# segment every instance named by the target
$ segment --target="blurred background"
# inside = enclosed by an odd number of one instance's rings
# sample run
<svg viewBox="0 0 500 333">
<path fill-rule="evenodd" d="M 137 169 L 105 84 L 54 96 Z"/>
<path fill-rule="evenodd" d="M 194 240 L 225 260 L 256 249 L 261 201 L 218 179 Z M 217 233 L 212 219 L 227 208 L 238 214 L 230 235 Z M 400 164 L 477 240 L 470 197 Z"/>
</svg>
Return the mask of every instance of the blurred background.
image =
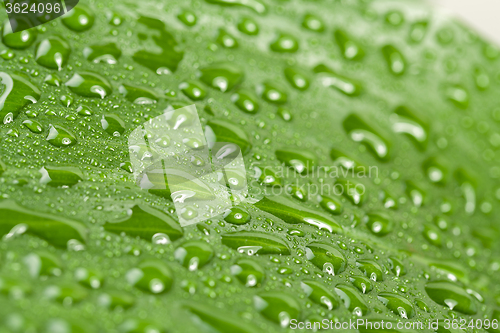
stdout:
<svg viewBox="0 0 500 333">
<path fill-rule="evenodd" d="M 483 36 L 493 42 L 500 44 L 500 22 L 499 18 L 500 10 L 500 0 L 427 0 L 430 4 L 439 6 L 445 11 L 457 16 L 467 23 L 470 26 L 481 32 Z"/>
</svg>

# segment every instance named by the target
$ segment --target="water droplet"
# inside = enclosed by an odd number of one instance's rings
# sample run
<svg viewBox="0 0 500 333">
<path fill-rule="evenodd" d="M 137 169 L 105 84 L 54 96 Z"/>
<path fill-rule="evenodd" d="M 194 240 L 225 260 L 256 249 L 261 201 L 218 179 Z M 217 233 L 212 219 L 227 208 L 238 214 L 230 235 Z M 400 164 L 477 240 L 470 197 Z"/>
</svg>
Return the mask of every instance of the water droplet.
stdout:
<svg viewBox="0 0 500 333">
<path fill-rule="evenodd" d="M 112 310 L 117 309 L 115 308 L 127 309 L 131 307 L 135 304 L 135 299 L 133 295 L 129 293 L 122 291 L 117 291 L 109 290 L 102 294 L 98 297 L 97 302 L 99 305 Z"/>
<path fill-rule="evenodd" d="M 358 291 L 352 287 L 346 284 L 339 284 L 335 287 L 335 291 L 341 299 L 347 309 L 357 316 L 362 316 L 368 314 L 369 312 L 368 306 Z"/>
<path fill-rule="evenodd" d="M 251 151 L 252 145 L 250 139 L 245 131 L 240 127 L 230 122 L 225 120 L 214 119 L 207 122 L 206 133 L 209 128 L 215 137 L 215 142 L 226 142 L 236 144 L 240 149 L 243 155 L 245 155 Z"/>
<path fill-rule="evenodd" d="M 44 82 L 52 86 L 57 86 L 57 87 L 61 86 L 62 82 L 62 80 L 55 74 L 50 74 L 45 77 Z"/>
<path fill-rule="evenodd" d="M 350 282 L 360 291 L 364 294 L 369 293 L 372 289 L 373 291 L 373 281 L 369 279 L 366 277 L 358 275 L 354 275 L 350 277 Z"/>
<path fill-rule="evenodd" d="M 251 259 L 247 259 L 243 258 L 238 260 L 230 269 L 232 274 L 244 285 L 248 287 L 258 287 L 262 284 L 265 277 L 265 272 L 263 268 L 255 261 Z"/>
<path fill-rule="evenodd" d="M 369 229 L 371 233 L 377 236 L 382 237 L 388 234 L 392 231 L 393 227 L 393 222 L 392 224 L 390 217 L 383 213 L 371 213 L 367 214 L 364 220 L 368 229 Z"/>
<path fill-rule="evenodd" d="M 389 257 L 388 260 L 390 270 L 397 276 L 399 277 L 400 276 L 406 275 L 406 269 L 402 262 L 397 258 L 395 257 Z"/>
<path fill-rule="evenodd" d="M 188 97 L 192 100 L 194 101 L 203 100 L 206 96 L 206 90 L 198 83 L 194 81 L 185 81 L 179 85 L 179 89 Z"/>
<path fill-rule="evenodd" d="M 444 27 L 440 29 L 439 29 L 436 34 L 438 42 L 442 45 L 447 45 L 451 43 L 454 40 L 455 34 L 452 28 L 450 27 Z"/>
<path fill-rule="evenodd" d="M 476 87 L 480 90 L 485 90 L 489 88 L 490 84 L 490 78 L 488 74 L 484 68 L 477 66 L 474 70 L 474 78 L 476 85 Z"/>
<path fill-rule="evenodd" d="M 78 222 L 61 217 L 43 213 L 34 212 L 18 205 L 14 202 L 7 200 L 0 202 L 0 216 L 2 216 L 2 220 L 0 220 L 0 236 L 7 234 L 17 225 L 22 221 L 27 227 L 26 233 L 45 239 L 49 243 L 57 247 L 66 249 L 69 241 L 74 239 L 84 244 L 87 237 L 87 228 Z"/>
<path fill-rule="evenodd" d="M 89 61 L 96 63 L 101 63 L 116 64 L 122 53 L 120 49 L 116 45 L 115 43 L 109 43 L 107 44 L 92 45 L 84 48 L 83 53 L 84 57 Z"/>
<path fill-rule="evenodd" d="M 116 137 L 121 135 L 124 133 L 125 129 L 125 123 L 118 115 L 114 114 L 107 114 L 102 117 L 101 121 L 101 125 L 103 129 L 104 130 L 109 134 Z"/>
<path fill-rule="evenodd" d="M 378 132 L 356 114 L 351 114 L 343 122 L 344 129 L 349 137 L 354 141 L 359 142 L 364 144 L 375 157 L 382 161 L 387 161 L 390 156 L 390 145 L 388 140 L 386 139 Z"/>
<path fill-rule="evenodd" d="M 87 269 L 87 268 L 80 267 L 75 270 L 75 271 L 74 275 L 76 280 L 77 281 L 84 286 L 93 289 L 97 289 L 101 287 L 103 283 L 103 279 L 101 275 L 97 272 L 96 271 Z"/>
<path fill-rule="evenodd" d="M 438 158 L 432 157 L 423 162 L 423 169 L 429 180 L 433 183 L 440 185 L 444 185 L 447 180 L 447 170 L 439 160 Z"/>
<path fill-rule="evenodd" d="M 275 52 L 286 53 L 294 53 L 298 50 L 299 46 L 298 40 L 293 36 L 289 34 L 282 33 L 281 32 L 272 44 L 271 42 L 270 49 Z"/>
<path fill-rule="evenodd" d="M 287 80 L 293 87 L 299 90 L 303 91 L 308 89 L 310 84 L 308 75 L 304 70 L 297 68 L 293 67 L 289 67 L 285 69 L 284 73 Z"/>
<path fill-rule="evenodd" d="M 13 299 L 19 299 L 23 298 L 27 295 L 32 293 L 32 288 L 30 284 L 23 281 L 20 281 L 17 279 L 5 277 L 0 277 L 0 293 L 1 293 Z M 8 320 L 4 319 L 4 323 Z"/>
<path fill-rule="evenodd" d="M 368 277 L 372 280 L 375 281 L 382 281 L 384 280 L 384 276 L 382 268 L 379 264 L 372 260 L 362 259 L 360 259 L 356 261 L 356 266 Z"/>
<path fill-rule="evenodd" d="M 392 129 L 396 133 L 400 133 L 404 134 L 409 137 L 418 149 L 422 151 L 426 149 L 428 141 L 429 133 L 429 127 L 426 121 L 425 121 L 415 113 L 415 112 L 404 106 L 400 106 L 395 110 L 394 115 L 390 117 L 393 121 Z"/>
<path fill-rule="evenodd" d="M 324 65 L 319 65 L 314 68 L 314 72 L 319 74 L 319 79 L 322 85 L 326 87 L 331 87 L 336 89 L 345 95 L 350 96 L 356 96 L 360 94 L 362 90 L 360 84 L 351 79 L 340 75 L 335 72 Z"/>
<path fill-rule="evenodd" d="M 303 19 L 302 24 L 303 27 L 311 31 L 318 32 L 323 32 L 325 29 L 324 21 L 317 16 L 310 14 L 306 14 Z"/>
<path fill-rule="evenodd" d="M 282 239 L 272 235 L 261 232 L 247 231 L 239 231 L 237 232 L 229 233 L 222 235 L 222 244 L 237 250 L 241 253 L 245 252 L 250 255 L 257 254 L 281 254 L 286 255 L 290 254 L 290 250 L 287 244 Z"/>
<path fill-rule="evenodd" d="M 397 10 L 392 10 L 388 12 L 387 12 L 385 16 L 385 22 L 390 25 L 396 27 L 397 27 L 403 24 L 405 20 L 402 12 L 401 12 Z"/>
<path fill-rule="evenodd" d="M 239 6 L 246 7 L 246 8 L 254 10 L 257 14 L 262 14 L 266 13 L 267 9 L 265 5 L 261 2 L 258 0 L 206 0 L 206 2 L 223 6 Z"/>
<path fill-rule="evenodd" d="M 285 89 L 281 85 L 276 82 L 267 81 L 262 84 L 257 86 L 257 92 L 262 98 L 268 102 L 276 104 L 283 104 L 287 102 L 288 96 Z"/>
<path fill-rule="evenodd" d="M 69 87 L 70 90 L 79 95 L 85 97 L 91 97 L 104 99 L 107 95 L 111 94 L 112 90 L 112 86 L 110 84 L 105 78 L 98 74 L 90 72 L 80 72 L 74 74 L 70 80 L 64 84 Z"/>
<path fill-rule="evenodd" d="M 190 241 L 183 244 L 175 250 L 174 256 L 176 260 L 191 271 L 194 271 L 202 267 L 208 263 L 212 259 L 214 252 L 212 248 L 208 243 L 201 241 Z"/>
<path fill-rule="evenodd" d="M 14 74 L 8 74 L 4 72 L 0 72 L 0 119 L 4 125 L 13 121 L 17 116 L 20 110 L 29 103 L 36 103 L 40 97 L 41 93 L 39 89 L 31 83 L 28 79 L 23 76 Z"/>
<path fill-rule="evenodd" d="M 220 45 L 226 48 L 237 48 L 239 44 L 238 43 L 238 42 L 233 35 L 229 34 L 225 29 L 219 29 L 219 34 L 216 40 Z"/>
<path fill-rule="evenodd" d="M 328 289 L 321 283 L 316 281 L 310 280 L 303 280 L 301 283 L 301 288 L 306 294 L 309 299 L 318 304 L 326 308 L 330 311 L 337 308 L 339 304 L 336 296 Z"/>
<path fill-rule="evenodd" d="M 62 70 L 62 68 L 68 62 L 71 51 L 69 44 L 65 40 L 60 37 L 56 36 L 51 36 L 47 38 L 42 40 L 37 46 L 35 54 L 35 58 L 37 63 L 45 67 L 52 69 Z"/>
<path fill-rule="evenodd" d="M 281 292 L 265 292 L 254 296 L 254 305 L 258 312 L 268 319 L 278 324 L 283 328 L 289 327 L 291 319 L 298 319 L 300 315 L 300 305 L 294 297 L 288 294 Z"/>
<path fill-rule="evenodd" d="M 441 247 L 443 242 L 441 235 L 441 232 L 436 227 L 432 225 L 427 224 L 425 225 L 422 233 L 425 239 L 431 244 L 438 247 Z"/>
<path fill-rule="evenodd" d="M 445 89 L 445 97 L 450 101 L 456 106 L 461 109 L 467 109 L 469 105 L 469 101 L 470 99 L 468 91 L 463 87 L 459 85 L 448 85 Z"/>
<path fill-rule="evenodd" d="M 383 203 L 384 207 L 388 209 L 394 209 L 392 210 L 398 209 L 398 203 L 394 197 L 386 191 L 381 191 L 380 194 L 380 199 Z"/>
<path fill-rule="evenodd" d="M 306 246 L 306 256 L 308 260 L 321 270 L 321 271 L 330 275 L 337 275 L 345 270 L 347 261 L 340 251 L 331 245 L 319 243 L 312 243 Z"/>
<path fill-rule="evenodd" d="M 275 196 L 273 197 L 265 197 L 254 205 L 254 206 L 271 214 L 281 219 L 287 223 L 292 224 L 302 223 L 316 227 L 320 229 L 324 229 L 332 233 L 337 233 L 342 232 L 342 227 L 334 220 L 332 218 L 321 215 L 312 210 L 291 200 L 285 197 L 279 196 Z"/>
<path fill-rule="evenodd" d="M 414 23 L 413 23 L 410 28 L 409 37 L 410 42 L 414 43 L 418 43 L 422 42 L 427 32 L 428 28 L 428 22 L 426 21 L 418 21 Z"/>
<path fill-rule="evenodd" d="M 320 205 L 323 209 L 331 214 L 335 215 L 339 215 L 343 212 L 343 207 L 339 200 L 336 199 L 328 196 L 323 195 L 319 196 L 320 204 Z"/>
<path fill-rule="evenodd" d="M 74 304 L 80 302 L 85 299 L 88 295 L 88 291 L 76 284 L 61 284 L 59 285 L 50 285 L 45 289 L 44 294 L 48 299 L 54 300 L 66 306 Z"/>
<path fill-rule="evenodd" d="M 337 44 L 341 51 L 343 57 L 348 60 L 354 60 L 358 61 L 362 59 L 365 54 L 363 50 L 358 43 L 353 40 L 344 30 L 335 30 L 334 36 Z"/>
<path fill-rule="evenodd" d="M 316 166 L 317 162 L 317 158 L 314 153 L 309 150 L 293 149 L 278 149 L 275 153 L 278 160 L 282 163 L 291 168 L 298 173 L 305 174 L 311 171 Z"/>
<path fill-rule="evenodd" d="M 194 323 L 200 323 L 198 332 L 209 330 L 214 330 L 222 332 L 231 332 L 252 333 L 259 332 L 259 330 L 253 326 L 253 324 L 242 318 L 234 313 L 229 313 L 223 310 L 217 308 L 217 309 L 212 306 L 200 304 L 200 302 L 194 301 L 189 302 L 184 302 L 183 307 L 187 308 L 190 312 L 196 316 L 192 321 Z"/>
<path fill-rule="evenodd" d="M 412 181 L 406 181 L 406 186 L 405 191 L 408 196 L 416 207 L 420 207 L 425 203 L 426 195 L 424 191 Z"/>
<path fill-rule="evenodd" d="M 244 74 L 239 68 L 234 65 L 227 63 L 222 63 L 218 64 L 215 64 L 201 69 L 200 72 L 201 73 L 200 80 L 212 88 L 217 89 L 223 92 L 230 91 L 232 88 L 243 80 Z"/>
<path fill-rule="evenodd" d="M 40 180 L 40 184 L 45 184 L 49 186 L 56 187 L 63 187 L 67 188 L 72 186 L 83 180 L 83 176 L 79 168 L 75 167 L 54 167 L 44 166 L 39 171 L 42 176 Z"/>
<path fill-rule="evenodd" d="M 65 26 L 72 30 L 77 32 L 81 32 L 89 29 L 93 26 L 94 20 L 94 15 L 89 9 L 85 7 L 80 5 L 81 6 L 74 7 L 67 15 L 63 16 L 62 21 Z"/>
<path fill-rule="evenodd" d="M 148 43 L 144 43 L 144 48 L 134 53 L 133 60 L 139 64 L 144 66 L 159 75 L 166 74 L 170 74 L 176 71 L 178 65 L 183 58 L 184 53 L 178 50 L 178 44 L 172 34 L 166 31 L 164 23 L 160 20 L 153 18 L 142 16 L 140 16 L 137 22 L 148 28 L 148 36 L 161 50 L 161 52 L 150 52 L 151 47 Z"/>
<path fill-rule="evenodd" d="M 464 314 L 473 315 L 477 313 L 476 301 L 461 287 L 451 282 L 441 282 L 430 282 L 426 284 L 425 289 L 428 295 L 434 302 L 447 307 L 451 310 L 457 311 Z"/>
<path fill-rule="evenodd" d="M 235 207 L 230 210 L 224 218 L 225 221 L 229 223 L 240 225 L 245 224 L 249 222 L 251 218 L 250 214 L 246 211 L 240 208 Z"/>
<path fill-rule="evenodd" d="M 400 51 L 391 45 L 387 45 L 382 48 L 382 52 L 387 63 L 388 67 L 392 74 L 398 76 L 404 74 L 406 67 L 406 62 L 403 56 Z"/>
<path fill-rule="evenodd" d="M 154 294 L 160 294 L 169 291 L 173 282 L 173 275 L 170 269 L 163 261 L 156 259 L 146 259 L 139 264 L 137 268 L 133 268 L 126 273 L 126 278 L 129 284 L 130 284 L 141 290 Z"/>
<path fill-rule="evenodd" d="M 37 29 L 29 29 L 21 31 L 16 33 L 12 33 L 12 29 L 9 20 L 4 21 L 2 36 L 2 41 L 7 47 L 15 49 L 25 49 L 31 46 L 35 41 L 37 37 Z"/>
<path fill-rule="evenodd" d="M 135 205 L 130 211 L 127 217 L 122 220 L 115 222 L 107 222 L 104 226 L 105 230 L 119 235 L 123 232 L 133 237 L 138 237 L 148 241 L 150 241 L 156 234 L 161 233 L 167 235 L 171 241 L 175 241 L 183 236 L 183 231 L 179 224 L 171 217 L 163 213 L 158 210 L 145 205 Z"/>
<path fill-rule="evenodd" d="M 280 107 L 279 109 L 278 107 L 277 113 L 284 121 L 289 122 L 293 119 L 291 118 L 293 118 L 291 113 L 288 109 Z"/>
<path fill-rule="evenodd" d="M 336 184 L 340 185 L 342 189 L 342 195 L 347 199 L 354 205 L 361 206 L 365 200 L 365 193 L 366 191 L 364 185 L 350 180 L 342 179 L 337 179 Z"/>
<path fill-rule="evenodd" d="M 465 205 L 464 210 L 467 215 L 473 215 L 476 209 L 476 197 L 477 199 L 476 189 L 477 183 L 470 173 L 464 169 L 460 168 L 455 171 L 454 176 L 458 183 L 459 183 L 462 194 L 465 200 Z"/>
<path fill-rule="evenodd" d="M 256 21 L 249 17 L 243 17 L 237 26 L 239 31 L 251 36 L 256 35 L 259 33 L 259 26 L 258 26 Z"/>
<path fill-rule="evenodd" d="M 401 316 L 403 319 L 407 319 L 411 318 L 415 315 L 415 311 L 412 305 L 408 300 L 401 296 L 394 293 L 384 292 L 379 294 L 377 298 L 391 311 L 397 315 Z"/>
<path fill-rule="evenodd" d="M 23 121 L 23 125 L 31 131 L 31 132 L 39 134 L 40 133 L 43 131 L 43 127 L 42 126 L 39 122 L 32 120 L 28 120 L 30 119 Z"/>
<path fill-rule="evenodd" d="M 245 112 L 250 114 L 255 113 L 259 110 L 259 105 L 257 99 L 253 94 L 253 93 L 247 90 L 239 90 L 234 94 L 232 95 L 231 99 L 236 106 L 241 110 Z"/>
<path fill-rule="evenodd" d="M 192 11 L 186 10 L 182 10 L 182 12 L 177 16 L 180 21 L 185 24 L 185 25 L 190 27 L 195 25 L 197 21 L 197 19 L 196 15 Z"/>
<path fill-rule="evenodd" d="M 57 147 L 67 147 L 76 144 L 77 142 L 76 136 L 68 129 L 64 127 L 58 125 L 54 125 L 50 124 L 49 127 L 49 133 L 46 139 L 48 142 Z"/>
<path fill-rule="evenodd" d="M 126 333 L 164 333 L 166 332 L 162 325 L 156 323 L 150 320 L 146 320 L 137 318 L 130 318 L 126 320 L 122 324 L 118 326 L 119 332 Z"/>
<path fill-rule="evenodd" d="M 23 258 L 23 262 L 27 267 L 29 274 L 34 278 L 52 276 L 60 276 L 62 272 L 62 264 L 60 259 L 54 255 L 48 252 L 44 251 L 37 251 L 39 252 L 29 254 Z"/>
</svg>

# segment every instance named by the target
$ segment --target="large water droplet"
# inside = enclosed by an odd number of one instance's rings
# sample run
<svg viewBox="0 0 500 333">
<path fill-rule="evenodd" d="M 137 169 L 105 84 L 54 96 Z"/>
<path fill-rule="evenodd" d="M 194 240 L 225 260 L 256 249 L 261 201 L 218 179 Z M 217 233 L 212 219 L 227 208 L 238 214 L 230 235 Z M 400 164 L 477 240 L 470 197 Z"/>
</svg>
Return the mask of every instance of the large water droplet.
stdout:
<svg viewBox="0 0 500 333">
<path fill-rule="evenodd" d="M 180 262 L 183 266 L 187 268 L 191 271 L 194 271 L 202 267 L 208 263 L 212 259 L 214 252 L 211 246 L 207 242 L 199 241 L 190 241 L 183 244 L 175 250 L 174 256 L 176 260 Z"/>
<path fill-rule="evenodd" d="M 411 318 L 415 315 L 415 311 L 412 305 L 408 300 L 401 296 L 395 293 L 383 292 L 378 295 L 378 299 L 391 311 L 397 315 L 401 316 L 403 319 L 407 319 Z"/>
<path fill-rule="evenodd" d="M 254 297 L 254 303 L 255 307 L 263 316 L 284 328 L 289 326 L 291 320 L 299 318 L 301 310 L 300 305 L 294 297 L 288 294 L 280 292 L 264 292 L 266 293 L 261 293 Z"/>
<path fill-rule="evenodd" d="M 128 216 L 122 220 L 115 222 L 108 222 L 104 225 L 104 229 L 110 232 L 117 234 L 125 233 L 133 237 L 139 237 L 150 242 L 155 234 L 160 233 L 167 235 L 170 241 L 175 241 L 183 236 L 183 232 L 178 222 L 171 217 L 158 210 L 145 205 L 135 205 L 129 212 Z"/>
<path fill-rule="evenodd" d="M 53 187 L 69 187 L 74 185 L 83 180 L 83 176 L 79 168 L 75 167 L 60 167 L 44 166 L 39 171 L 42 176 L 39 182 Z"/>
<path fill-rule="evenodd" d="M 345 270 L 346 264 L 347 263 L 346 259 L 338 249 L 331 245 L 319 243 L 312 243 L 306 246 L 306 256 L 308 260 L 321 270 L 321 271 L 330 275 L 337 275 Z"/>
<path fill-rule="evenodd" d="M 242 70 L 232 64 L 226 63 L 222 63 L 218 64 L 215 64 L 201 69 L 200 72 L 201 73 L 200 80 L 209 86 L 210 86 L 223 92 L 229 91 L 237 84 L 243 80 L 244 74 Z"/>
<path fill-rule="evenodd" d="M 84 48 L 83 53 L 84 57 L 89 61 L 96 63 L 101 63 L 116 64 L 122 53 L 120 49 L 116 45 L 115 43 L 110 43 L 106 44 L 100 44 L 88 46 Z"/>
<path fill-rule="evenodd" d="M 169 291 L 173 282 L 173 275 L 170 269 L 163 261 L 156 259 L 146 259 L 139 264 L 137 268 L 133 268 L 127 272 L 126 277 L 127 281 L 132 285 L 146 292 L 157 294 L 163 293 Z"/>
<path fill-rule="evenodd" d="M 265 272 L 263 268 L 255 261 L 251 259 L 247 259 L 243 258 L 238 260 L 230 269 L 232 274 L 243 284 L 248 287 L 259 287 L 262 283 L 265 276 Z"/>
<path fill-rule="evenodd" d="M 343 126 L 348 135 L 353 141 L 363 143 L 375 157 L 384 162 L 389 160 L 390 156 L 390 146 L 389 141 L 373 128 L 364 120 L 356 114 L 351 114 L 343 121 Z"/>
<path fill-rule="evenodd" d="M 319 65 L 314 68 L 314 72 L 319 74 L 319 80 L 323 86 L 328 87 L 334 88 L 343 94 L 349 96 L 356 96 L 360 94 L 362 90 L 361 85 L 357 82 L 349 78 L 340 75 L 336 73 L 325 65 Z"/>
<path fill-rule="evenodd" d="M 329 311 L 337 308 L 339 304 L 336 296 L 325 286 L 321 283 L 317 281 L 311 280 L 303 280 L 301 283 L 301 287 L 309 298 L 314 302 L 320 305 L 326 307 Z"/>
<path fill-rule="evenodd" d="M 94 20 L 94 14 L 86 7 L 80 5 L 75 7 L 67 14 L 63 17 L 62 21 L 65 26 L 72 30 L 77 32 L 81 32 L 89 29 L 93 26 Z"/>
<path fill-rule="evenodd" d="M 42 40 L 38 45 L 35 54 L 35 58 L 37 63 L 48 68 L 62 70 L 62 68 L 68 62 L 71 51 L 69 44 L 65 40 L 60 37 L 56 36 L 51 36 Z"/>
<path fill-rule="evenodd" d="M 439 304 L 447 307 L 451 310 L 457 311 L 469 315 L 473 315 L 477 313 L 476 301 L 461 287 L 451 282 L 430 282 L 426 284 L 425 289 L 429 297 L 434 301 Z"/>
<path fill-rule="evenodd" d="M 69 87 L 70 90 L 79 95 L 85 97 L 104 98 L 112 92 L 112 87 L 109 82 L 105 78 L 98 74 L 90 72 L 78 72 L 73 75 L 71 79 L 64 84 Z"/>
<path fill-rule="evenodd" d="M 3 27 L 2 36 L 2 41 L 7 47 L 15 49 L 25 49 L 29 47 L 33 44 L 37 37 L 37 29 L 29 29 L 21 31 L 16 33 L 12 33 L 12 29 L 9 20 L 5 20 Z"/>
<path fill-rule="evenodd" d="M 358 291 L 349 285 L 345 284 L 339 284 L 335 287 L 335 291 L 341 299 L 347 309 L 357 316 L 362 316 L 368 314 L 369 310 L 368 306 Z"/>
<path fill-rule="evenodd" d="M 17 116 L 23 107 L 30 103 L 37 103 L 40 97 L 41 93 L 39 89 L 31 83 L 28 79 L 23 76 L 15 74 L 9 74 L 4 72 L 0 72 L 0 120 L 4 124 L 12 122 Z"/>
<path fill-rule="evenodd" d="M 285 197 L 279 196 L 275 196 L 273 197 L 265 197 L 254 205 L 256 207 L 276 216 L 286 222 L 291 224 L 302 223 L 326 230 L 333 233 L 337 233 L 342 232 L 342 227 L 334 220 L 330 217 L 326 217 L 291 200 Z"/>
<path fill-rule="evenodd" d="M 57 147 L 66 147 L 71 146 L 77 143 L 76 136 L 68 129 L 64 127 L 58 125 L 54 125 L 50 124 L 48 136 L 47 136 L 46 140 L 53 145 Z"/>
<path fill-rule="evenodd" d="M 290 250 L 287 244 L 279 237 L 261 232 L 247 231 L 240 231 L 222 235 L 222 244 L 237 250 L 241 253 L 245 253 L 249 255 L 258 254 L 281 254 L 285 255 L 290 254 Z"/>
</svg>

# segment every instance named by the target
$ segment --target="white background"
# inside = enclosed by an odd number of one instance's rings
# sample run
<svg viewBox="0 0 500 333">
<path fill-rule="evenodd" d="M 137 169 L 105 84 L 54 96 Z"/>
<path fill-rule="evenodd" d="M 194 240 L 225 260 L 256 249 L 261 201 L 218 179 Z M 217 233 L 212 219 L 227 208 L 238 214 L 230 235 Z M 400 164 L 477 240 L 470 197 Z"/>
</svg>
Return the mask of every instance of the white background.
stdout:
<svg viewBox="0 0 500 333">
<path fill-rule="evenodd" d="M 430 4 L 441 8 L 466 22 L 470 26 L 476 29 L 484 37 L 500 46 L 500 0 L 426 0 Z"/>
</svg>

